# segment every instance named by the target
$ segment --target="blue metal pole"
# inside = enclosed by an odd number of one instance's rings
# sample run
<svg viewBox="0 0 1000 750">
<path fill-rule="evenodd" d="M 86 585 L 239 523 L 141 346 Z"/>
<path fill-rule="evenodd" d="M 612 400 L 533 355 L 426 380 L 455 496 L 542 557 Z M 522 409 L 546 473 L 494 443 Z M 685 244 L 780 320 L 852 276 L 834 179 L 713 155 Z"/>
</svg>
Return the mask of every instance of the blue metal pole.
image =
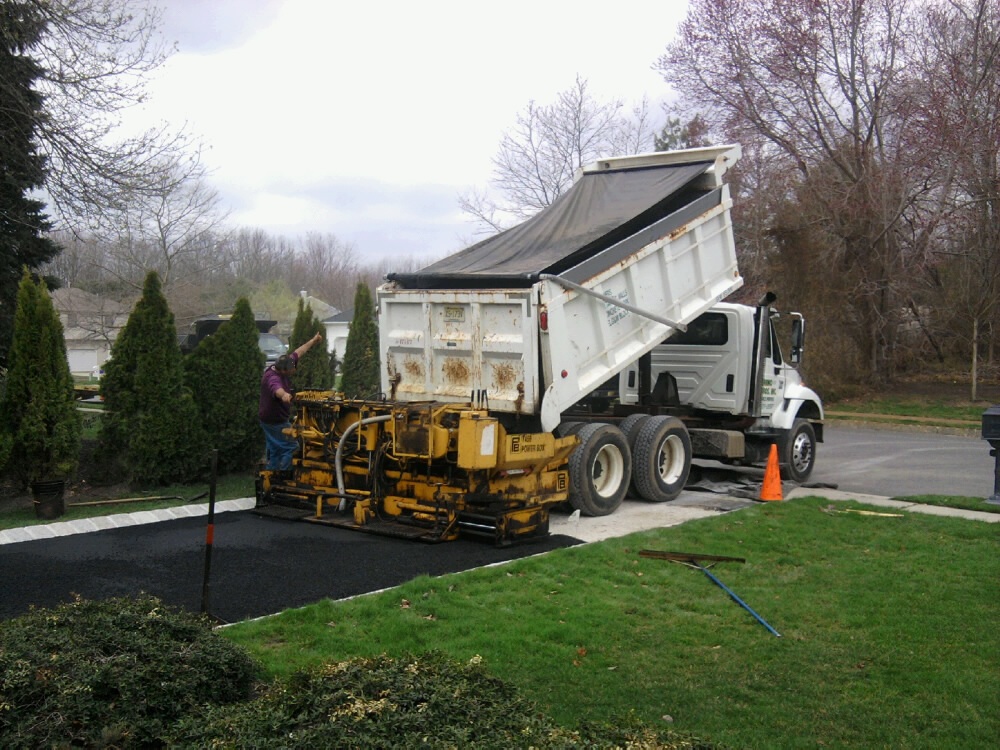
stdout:
<svg viewBox="0 0 1000 750">
<path fill-rule="evenodd" d="M 720 587 L 736 602 L 747 611 L 770 632 L 777 637 L 782 637 L 779 633 L 741 599 L 706 568 L 698 563 L 693 563 L 702 571 L 715 583 Z"/>
</svg>

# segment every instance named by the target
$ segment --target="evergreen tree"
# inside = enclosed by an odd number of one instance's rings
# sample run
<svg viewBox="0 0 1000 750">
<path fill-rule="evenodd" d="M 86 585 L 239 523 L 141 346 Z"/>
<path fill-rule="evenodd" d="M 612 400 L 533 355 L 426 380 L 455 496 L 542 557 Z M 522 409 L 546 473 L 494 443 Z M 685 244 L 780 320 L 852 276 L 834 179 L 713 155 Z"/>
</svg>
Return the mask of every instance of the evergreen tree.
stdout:
<svg viewBox="0 0 1000 750">
<path fill-rule="evenodd" d="M 151 271 L 146 278 L 142 295 L 113 346 L 101 383 L 106 410 L 100 437 L 100 454 L 110 468 L 119 472 L 135 485 L 146 485 L 193 480 L 207 464 L 201 420 L 192 394 L 184 386 L 183 366 L 173 316 L 163 295 L 158 275 Z"/>
<path fill-rule="evenodd" d="M 239 298 L 230 319 L 221 325 L 216 333 L 202 340 L 193 352 L 184 359 L 185 381 L 193 396 L 205 430 L 208 447 L 218 449 L 218 466 L 220 472 L 238 471 L 252 467 L 261 454 L 262 448 L 257 412 L 260 381 L 265 359 L 258 346 L 258 332 L 254 316 L 247 298 Z"/>
<path fill-rule="evenodd" d="M 300 358 L 297 371 L 293 378 L 293 384 L 297 390 L 306 389 L 326 390 L 333 388 L 334 372 L 331 368 L 331 361 L 327 349 L 328 342 L 324 340 L 321 345 L 316 345 Z M 325 335 L 325 328 L 315 315 L 310 305 L 300 298 L 297 313 L 289 343 L 289 351 L 293 351 L 318 333 Z"/>
<path fill-rule="evenodd" d="M 18 288 L 23 268 L 35 269 L 58 254 L 60 248 L 44 235 L 51 227 L 42 202 L 31 197 L 32 192 L 42 186 L 46 176 L 46 162 L 37 145 L 37 126 L 42 116 L 43 98 L 33 87 L 41 75 L 41 68 L 26 52 L 40 40 L 46 28 L 37 2 L 6 0 L 0 6 L 0 103 L 0 254 L 0 364 L 6 361 L 11 340 Z"/>
<path fill-rule="evenodd" d="M 363 281 L 359 281 L 354 300 L 354 313 L 345 349 L 341 390 L 349 398 L 362 398 L 372 396 L 380 392 L 380 372 L 379 335 L 373 300 L 369 288 Z"/>
<path fill-rule="evenodd" d="M 9 355 L 10 366 L 3 398 L 0 402 L 0 444 L 0 465 L 6 462 L 11 473 L 25 486 L 36 480 L 69 479 L 78 464 L 82 424 L 75 402 L 62 325 L 43 281 L 35 281 L 25 267 L 18 289 L 14 333 Z"/>
</svg>

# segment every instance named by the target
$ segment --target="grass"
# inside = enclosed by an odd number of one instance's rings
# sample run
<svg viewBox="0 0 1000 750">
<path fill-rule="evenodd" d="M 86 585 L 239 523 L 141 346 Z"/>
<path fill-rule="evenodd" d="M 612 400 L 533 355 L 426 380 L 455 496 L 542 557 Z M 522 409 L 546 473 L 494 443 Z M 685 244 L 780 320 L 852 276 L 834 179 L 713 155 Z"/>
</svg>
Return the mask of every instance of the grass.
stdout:
<svg viewBox="0 0 1000 750">
<path fill-rule="evenodd" d="M 107 504 L 104 499 L 87 497 L 80 502 L 97 502 L 102 504 L 88 505 L 75 505 L 76 498 L 70 495 L 66 499 L 66 513 L 58 518 L 58 522 L 70 521 L 119 513 L 128 513 L 152 510 L 196 503 L 208 503 L 209 482 L 200 484 L 172 485 L 145 491 L 138 491 L 122 488 Z M 253 474 L 247 473 L 220 476 L 216 482 L 216 501 L 249 497 L 255 494 Z M 37 518 L 29 502 L 0 513 L 0 530 L 48 523 L 52 521 Z"/>
<path fill-rule="evenodd" d="M 857 415 L 864 415 L 866 421 L 931 426 L 962 427 L 977 429 L 981 426 L 981 417 L 988 405 L 950 399 L 922 399 L 911 396 L 889 396 L 870 399 L 851 399 L 825 404 L 826 410 L 831 418 L 851 418 Z"/>
<path fill-rule="evenodd" d="M 991 524 L 913 514 L 898 518 L 827 512 L 826 500 L 809 499 L 753 507 L 739 512 L 441 578 L 422 577 L 396 589 L 348 601 L 328 601 L 221 631 L 253 652 L 277 678 L 305 665 L 357 656 L 397 655 L 438 649 L 463 662 L 480 654 L 493 674 L 512 683 L 567 727 L 585 718 L 609 721 L 632 712 L 644 721 L 694 733 L 734 747 L 866 747 L 959 748 L 991 746 L 1000 730 L 1000 645 L 993 632 L 1000 615 L 1000 528 Z M 640 549 L 672 550 L 744 557 L 747 564 L 719 563 L 713 572 L 783 635 L 776 639 L 697 569 L 637 555 Z"/>
</svg>

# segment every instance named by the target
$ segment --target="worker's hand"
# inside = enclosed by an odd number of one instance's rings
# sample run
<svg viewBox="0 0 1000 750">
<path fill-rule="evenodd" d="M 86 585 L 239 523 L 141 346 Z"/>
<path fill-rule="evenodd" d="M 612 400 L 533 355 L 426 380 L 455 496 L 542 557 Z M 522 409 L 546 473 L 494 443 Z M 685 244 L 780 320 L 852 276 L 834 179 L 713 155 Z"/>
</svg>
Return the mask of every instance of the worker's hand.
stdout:
<svg viewBox="0 0 1000 750">
<path fill-rule="evenodd" d="M 288 392 L 284 392 L 280 397 L 282 401 L 287 404 L 292 402 L 292 394 Z"/>
<path fill-rule="evenodd" d="M 323 337 L 321 333 L 317 333 L 313 338 L 313 343 L 318 343 L 322 341 Z"/>
</svg>

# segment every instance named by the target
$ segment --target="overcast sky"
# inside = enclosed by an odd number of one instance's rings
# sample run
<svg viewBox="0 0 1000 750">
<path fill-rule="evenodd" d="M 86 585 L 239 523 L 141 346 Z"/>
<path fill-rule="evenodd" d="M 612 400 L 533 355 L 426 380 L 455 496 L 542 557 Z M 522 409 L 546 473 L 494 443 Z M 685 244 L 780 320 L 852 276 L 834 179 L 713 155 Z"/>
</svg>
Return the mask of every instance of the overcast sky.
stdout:
<svg viewBox="0 0 1000 750">
<path fill-rule="evenodd" d="M 665 49 L 686 9 L 686 0 L 622 0 L 594 5 L 575 0 L 506 0 L 501 3 L 444 0 L 357 2 L 338 0 L 165 0 L 164 34 L 179 49 L 153 81 L 150 100 L 135 117 L 140 121 L 185 125 L 207 145 L 206 159 L 233 226 L 250 226 L 291 237 L 310 231 L 328 232 L 353 245 L 361 259 L 380 257 L 434 259 L 471 244 L 473 227 L 458 207 L 458 195 L 472 187 L 486 187 L 500 138 L 531 99 L 547 105 L 581 75 L 598 101 L 621 97 L 630 105 L 647 95 L 660 125 L 659 105 L 668 95 L 667 85 L 650 67 Z"/>
</svg>

